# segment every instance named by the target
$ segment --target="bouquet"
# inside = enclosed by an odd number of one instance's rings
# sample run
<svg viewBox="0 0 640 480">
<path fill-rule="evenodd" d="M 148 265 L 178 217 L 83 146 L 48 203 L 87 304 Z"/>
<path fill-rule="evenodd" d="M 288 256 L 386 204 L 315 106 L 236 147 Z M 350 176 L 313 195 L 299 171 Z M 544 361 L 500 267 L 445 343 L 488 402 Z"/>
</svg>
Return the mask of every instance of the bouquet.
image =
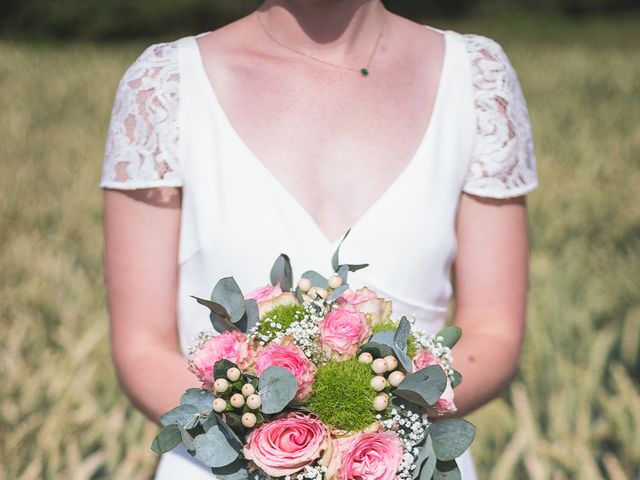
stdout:
<svg viewBox="0 0 640 480">
<path fill-rule="evenodd" d="M 432 336 L 415 330 L 406 316 L 397 321 L 391 319 L 392 303 L 365 287 L 353 291 L 348 284 L 348 274 L 368 265 L 339 264 L 339 245 L 331 260 L 335 273 L 328 279 L 314 271 L 304 272 L 294 288 L 290 259 L 282 253 L 272 267 L 270 284 L 244 295 L 232 277 L 222 278 L 215 286 L 210 299 L 195 298 L 210 310 L 210 319 L 216 332 L 201 332 L 188 355 L 189 368 L 202 383 L 202 387 L 186 390 L 178 406 L 160 417 L 163 427 L 154 439 L 151 449 L 162 454 L 182 443 L 190 454 L 209 468 L 218 477 L 228 480 L 275 478 L 303 480 L 406 480 L 460 477 L 455 460 L 470 446 L 476 429 L 463 419 L 447 418 L 432 422 L 428 419 L 455 411 L 453 390 L 462 378 L 452 367 L 451 349 L 462 333 L 458 327 L 449 327 Z"/>
</svg>

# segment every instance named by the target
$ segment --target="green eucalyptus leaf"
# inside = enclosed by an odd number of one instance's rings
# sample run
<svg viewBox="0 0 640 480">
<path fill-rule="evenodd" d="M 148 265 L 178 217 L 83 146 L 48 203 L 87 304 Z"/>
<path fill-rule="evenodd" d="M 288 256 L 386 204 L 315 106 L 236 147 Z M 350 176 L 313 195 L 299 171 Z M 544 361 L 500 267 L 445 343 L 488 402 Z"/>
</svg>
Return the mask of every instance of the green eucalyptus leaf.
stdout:
<svg viewBox="0 0 640 480">
<path fill-rule="evenodd" d="M 210 392 L 197 388 L 190 388 L 182 395 L 180 401 L 181 405 L 185 405 L 185 404 L 194 406 L 199 413 L 207 413 L 211 410 L 214 397 Z"/>
<path fill-rule="evenodd" d="M 368 267 L 370 265 L 367 263 L 363 264 L 347 264 L 348 270 L 351 272 L 355 272 L 361 269 Z"/>
<path fill-rule="evenodd" d="M 192 422 L 193 418 L 197 417 L 199 413 L 198 409 L 194 405 L 183 404 L 163 414 L 160 419 L 163 426 L 167 426 L 172 424 L 176 424 L 184 427 L 185 426 Z"/>
<path fill-rule="evenodd" d="M 348 265 L 340 265 L 336 273 L 340 276 L 345 284 L 349 283 L 348 282 L 348 278 L 349 269 Z"/>
<path fill-rule="evenodd" d="M 407 410 L 414 414 L 416 414 L 422 417 L 424 409 L 420 406 L 410 401 L 400 397 L 395 396 L 395 390 L 392 395 L 390 400 L 392 404 L 397 408 Z"/>
<path fill-rule="evenodd" d="M 161 429 L 153 440 L 151 448 L 154 452 L 160 454 L 168 452 L 177 446 L 182 441 L 180 430 L 177 424 L 170 424 Z"/>
<path fill-rule="evenodd" d="M 327 303 L 332 303 L 338 298 L 349 288 L 349 284 L 343 284 L 337 288 L 331 292 L 331 293 L 327 298 Z"/>
<path fill-rule="evenodd" d="M 218 418 L 214 412 L 211 412 L 208 416 L 203 419 L 201 423 L 204 431 L 206 432 L 212 427 L 218 424 Z"/>
<path fill-rule="evenodd" d="M 392 349 L 394 345 L 394 338 L 395 334 L 394 330 L 384 330 L 374 334 L 369 341 L 386 345 Z"/>
<path fill-rule="evenodd" d="M 428 428 L 428 430 L 433 442 L 433 446 L 438 460 L 445 461 L 453 460 L 461 455 L 471 444 L 475 435 L 475 429 L 474 425 L 464 419 L 452 418 L 448 418 L 432 423 Z"/>
<path fill-rule="evenodd" d="M 239 368 L 236 364 L 226 359 L 222 359 L 215 362 L 214 367 L 214 379 L 218 379 L 220 378 L 227 379 L 227 371 L 231 368 Z"/>
<path fill-rule="evenodd" d="M 245 302 L 245 323 L 241 329 L 245 333 L 255 327 L 259 320 L 259 312 L 256 299 L 246 299 Z"/>
<path fill-rule="evenodd" d="M 412 472 L 412 479 L 415 480 L 421 475 L 422 468 L 428 457 L 434 455 L 432 451 L 433 450 L 431 442 L 428 434 L 425 439 L 421 445 L 417 447 L 418 449 L 418 454 L 414 456 L 414 460 L 413 462 L 416 467 Z"/>
<path fill-rule="evenodd" d="M 447 378 L 445 373 L 441 366 L 437 365 L 431 365 L 407 376 L 398 386 L 394 392 L 394 394 L 410 401 L 423 407 L 432 406 L 438 401 L 445 389 L 447 384 Z"/>
<path fill-rule="evenodd" d="M 462 381 L 462 374 L 456 370 L 454 370 L 453 377 L 451 384 L 452 384 L 452 388 L 456 388 Z"/>
<path fill-rule="evenodd" d="M 306 405 L 306 404 L 294 402 L 289 405 L 288 406 L 288 410 L 292 410 L 297 411 L 308 413 L 313 413 Z"/>
<path fill-rule="evenodd" d="M 291 290 L 293 283 L 293 278 L 292 269 L 289 257 L 285 254 L 281 253 L 273 265 L 270 275 L 271 284 L 275 286 L 278 282 L 282 291 L 287 292 Z"/>
<path fill-rule="evenodd" d="M 332 257 L 332 266 L 335 272 L 341 276 L 346 283 L 347 272 L 355 272 L 370 265 L 368 264 L 340 264 L 339 259 L 339 251 L 342 244 L 350 232 L 351 230 L 350 228 L 345 234 L 338 245 Z"/>
<path fill-rule="evenodd" d="M 238 458 L 238 452 L 231 446 L 218 425 L 214 425 L 206 433 L 196 436 L 194 440 L 194 444 L 196 452 L 195 457 L 198 460 L 208 466 L 217 468 L 226 466 L 230 464 Z"/>
<path fill-rule="evenodd" d="M 304 304 L 304 300 L 302 296 L 302 292 L 300 291 L 299 287 L 296 287 L 295 292 L 296 299 L 297 299 L 300 304 Z"/>
<path fill-rule="evenodd" d="M 404 315 L 400 321 L 393 338 L 393 348 L 397 358 L 406 372 L 411 373 L 413 369 L 413 364 L 410 358 L 407 354 L 408 348 L 408 340 L 411 333 L 411 324 Z"/>
<path fill-rule="evenodd" d="M 310 280 L 313 287 L 328 288 L 328 280 L 324 276 L 314 271 L 310 270 L 303 273 L 301 277 L 306 278 Z"/>
<path fill-rule="evenodd" d="M 262 374 L 259 379 L 259 393 L 262 403 L 261 409 L 264 414 L 273 414 L 281 412 L 294 398 L 297 392 L 298 386 L 296 377 L 288 370 L 279 366 L 269 366 Z"/>
<path fill-rule="evenodd" d="M 459 469 L 455 460 L 447 461 L 442 461 L 438 460 L 436 463 L 436 467 L 433 476 L 433 480 L 461 480 L 461 475 Z"/>
<path fill-rule="evenodd" d="M 332 256 L 332 265 L 334 272 L 338 272 L 340 268 L 339 255 L 339 251 L 342 244 L 349 234 L 351 230 L 351 228 L 349 228 L 340 241 L 333 255 Z"/>
<path fill-rule="evenodd" d="M 239 458 L 227 466 L 216 468 L 211 468 L 212 473 L 214 474 L 216 479 L 221 480 L 246 480 L 250 478 L 250 475 L 247 468 L 247 462 L 244 460 Z"/>
<path fill-rule="evenodd" d="M 225 308 L 215 302 L 197 297 L 191 296 L 193 298 L 200 304 L 210 309 L 210 320 L 215 330 L 220 333 L 230 330 L 240 330 L 237 326 L 231 323 L 229 315 Z"/>
<path fill-rule="evenodd" d="M 370 341 L 362 345 L 358 351 L 359 353 L 364 352 L 368 352 L 372 354 L 375 358 L 379 358 L 394 354 L 393 353 L 393 349 L 389 346 L 385 344 L 372 341 Z"/>
<path fill-rule="evenodd" d="M 245 304 L 243 295 L 241 290 L 233 277 L 225 277 L 218 281 L 211 295 L 211 300 L 223 306 L 229 314 L 229 321 L 234 324 L 241 320 L 243 318 L 245 311 Z"/>
<path fill-rule="evenodd" d="M 406 352 L 407 348 L 407 344 L 409 337 L 411 333 L 411 325 L 406 316 L 403 316 L 400 321 L 396 330 L 394 334 L 393 341 L 399 348 Z"/>
<path fill-rule="evenodd" d="M 218 426 L 227 439 L 227 440 L 232 447 L 240 453 L 243 448 L 243 443 L 237 433 L 238 432 L 243 433 L 244 429 L 240 415 L 233 413 L 229 413 L 225 415 L 227 421 L 223 420 L 222 417 L 218 416 Z"/>
<path fill-rule="evenodd" d="M 244 435 L 244 425 L 242 425 L 242 417 L 235 412 L 228 412 L 224 414 L 224 421 L 219 422 L 220 430 L 224 433 L 227 440 L 232 447 L 238 449 L 238 453 L 242 448 L 242 442 L 240 442 L 238 435 Z M 238 442 L 235 441 L 237 438 Z"/>
<path fill-rule="evenodd" d="M 425 443 L 426 445 L 428 442 L 429 454 L 427 459 L 422 466 L 420 474 L 420 480 L 431 480 L 435 471 L 437 464 L 437 457 L 433 448 L 432 438 L 427 434 L 427 439 Z"/>
<path fill-rule="evenodd" d="M 462 334 L 461 328 L 457 326 L 451 326 L 445 328 L 441 330 L 436 334 L 436 338 L 441 337 L 443 338 L 442 343 L 449 348 L 453 348 L 460 338 Z"/>
<path fill-rule="evenodd" d="M 369 342 L 361 347 L 360 351 L 370 351 L 371 345 L 369 344 L 374 344 L 376 351 L 380 351 L 381 356 L 394 355 L 398 360 L 406 372 L 411 373 L 412 369 L 412 364 L 411 360 L 406 353 L 407 349 L 406 338 L 403 345 L 404 328 L 408 325 L 410 332 L 410 323 L 403 317 L 406 323 L 401 321 L 399 327 L 403 329 L 400 334 L 393 330 L 385 330 L 375 333 L 371 338 Z M 379 345 L 385 345 L 387 348 L 380 348 Z"/>
<path fill-rule="evenodd" d="M 189 433 L 186 428 L 181 427 L 183 426 L 178 425 L 181 436 L 181 440 L 186 449 L 193 452 L 195 449 L 194 443 L 193 442 L 193 438 Z"/>
<path fill-rule="evenodd" d="M 184 425 L 179 425 L 180 427 L 186 429 L 184 430 L 190 431 L 195 428 L 199 426 L 201 417 L 199 416 L 201 415 L 194 415 L 191 420 Z"/>
</svg>

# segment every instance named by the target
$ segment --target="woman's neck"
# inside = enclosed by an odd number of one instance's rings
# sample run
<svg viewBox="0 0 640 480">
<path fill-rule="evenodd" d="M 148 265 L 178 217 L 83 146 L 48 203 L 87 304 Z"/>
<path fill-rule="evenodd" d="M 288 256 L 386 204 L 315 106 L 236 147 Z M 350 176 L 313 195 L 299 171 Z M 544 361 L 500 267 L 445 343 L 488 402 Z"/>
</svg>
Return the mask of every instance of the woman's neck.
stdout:
<svg viewBox="0 0 640 480">
<path fill-rule="evenodd" d="M 322 54 L 324 58 L 331 57 L 338 62 L 368 54 L 380 32 L 383 18 L 387 13 L 380 0 L 266 0 L 256 13 L 260 18 L 261 22 L 271 35 L 284 44 L 311 53 Z"/>
</svg>

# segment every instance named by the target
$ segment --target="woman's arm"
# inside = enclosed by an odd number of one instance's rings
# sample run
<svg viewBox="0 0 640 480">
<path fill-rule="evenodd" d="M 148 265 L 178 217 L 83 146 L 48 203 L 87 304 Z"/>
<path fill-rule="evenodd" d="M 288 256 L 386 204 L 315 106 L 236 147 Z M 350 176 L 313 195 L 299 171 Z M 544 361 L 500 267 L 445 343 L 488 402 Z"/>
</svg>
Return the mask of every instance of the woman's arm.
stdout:
<svg viewBox="0 0 640 480">
<path fill-rule="evenodd" d="M 176 320 L 176 304 L 178 280 L 178 250 L 181 196 L 181 189 L 168 187 L 127 191 L 104 190 L 105 277 L 110 318 L 112 352 L 119 380 L 124 390 L 134 404 L 150 418 L 158 423 L 160 415 L 177 404 L 184 389 L 198 385 L 194 376 L 187 371 L 186 362 L 179 349 Z"/>
<path fill-rule="evenodd" d="M 460 202 L 457 221 L 458 250 L 455 265 L 455 286 L 456 304 L 454 323 L 463 329 L 463 336 L 453 351 L 454 367 L 463 374 L 463 382 L 456 390 L 455 401 L 458 411 L 457 415 L 464 415 L 493 399 L 508 385 L 517 370 L 524 332 L 528 276 L 528 233 L 525 197 L 520 197 L 498 200 L 463 194 Z"/>
</svg>

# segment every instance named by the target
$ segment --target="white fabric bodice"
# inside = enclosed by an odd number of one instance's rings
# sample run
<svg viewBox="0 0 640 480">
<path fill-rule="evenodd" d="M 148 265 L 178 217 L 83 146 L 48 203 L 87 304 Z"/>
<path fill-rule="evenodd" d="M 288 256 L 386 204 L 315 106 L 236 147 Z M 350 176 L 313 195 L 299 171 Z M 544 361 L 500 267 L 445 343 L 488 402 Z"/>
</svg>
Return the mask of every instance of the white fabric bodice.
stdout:
<svg viewBox="0 0 640 480">
<path fill-rule="evenodd" d="M 113 110 L 100 186 L 104 188 L 129 189 L 179 185 L 183 190 L 179 261 L 178 328 L 183 353 L 200 330 L 210 329 L 207 311 L 189 296 L 208 297 L 218 278 L 233 276 L 245 293 L 268 282 L 271 265 L 281 252 L 290 255 L 295 277 L 311 268 L 327 276 L 332 273 L 330 259 L 339 241 L 329 241 L 305 209 L 250 150 L 232 127 L 206 75 L 195 35 L 151 46 L 132 64 L 120 83 Z M 342 263 L 370 263 L 368 268 L 349 274 L 352 287 L 368 286 L 393 302 L 393 317 L 415 317 L 416 327 L 431 333 L 444 324 L 452 289 L 448 274 L 456 252 L 455 219 L 461 191 L 485 197 L 504 198 L 526 194 L 537 186 L 536 166 L 526 105 L 515 72 L 499 45 L 489 38 L 446 31 L 443 70 L 430 123 L 411 162 L 353 226 L 339 253 Z M 188 468 L 170 454 L 161 461 L 166 470 L 173 460 L 175 468 Z M 472 466 L 467 466 L 463 478 L 474 478 Z M 175 478 L 166 473 L 161 479 Z"/>
</svg>

